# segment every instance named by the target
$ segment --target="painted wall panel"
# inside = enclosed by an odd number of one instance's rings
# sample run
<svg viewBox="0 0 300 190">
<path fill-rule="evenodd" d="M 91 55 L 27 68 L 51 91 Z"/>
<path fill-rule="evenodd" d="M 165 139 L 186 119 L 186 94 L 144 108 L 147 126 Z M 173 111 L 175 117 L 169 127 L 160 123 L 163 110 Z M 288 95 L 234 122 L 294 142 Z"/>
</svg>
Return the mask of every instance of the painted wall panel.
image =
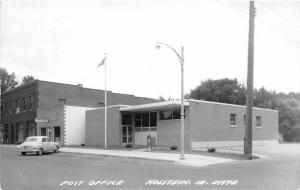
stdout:
<svg viewBox="0 0 300 190">
<path fill-rule="evenodd" d="M 78 145 L 85 144 L 86 131 L 85 122 L 85 112 L 88 110 L 96 109 L 94 108 L 85 107 L 69 106 L 65 106 L 65 145 Z"/>
</svg>

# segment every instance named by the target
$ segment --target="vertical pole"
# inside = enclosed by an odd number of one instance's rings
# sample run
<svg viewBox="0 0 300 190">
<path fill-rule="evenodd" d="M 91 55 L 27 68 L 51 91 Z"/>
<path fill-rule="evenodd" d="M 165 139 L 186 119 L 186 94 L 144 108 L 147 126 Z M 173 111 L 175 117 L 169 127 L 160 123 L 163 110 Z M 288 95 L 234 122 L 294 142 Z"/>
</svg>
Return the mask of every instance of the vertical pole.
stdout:
<svg viewBox="0 0 300 190">
<path fill-rule="evenodd" d="M 255 14 L 254 1 L 252 0 L 250 1 L 249 18 L 249 29 L 248 50 L 248 61 L 247 80 L 247 84 L 246 105 L 246 119 L 245 136 L 244 151 L 244 155 L 246 159 L 252 159 L 252 124 L 253 104 L 253 77 L 254 57 L 254 18 Z"/>
<path fill-rule="evenodd" d="M 107 85 L 106 79 L 107 81 L 106 76 L 107 78 L 106 74 L 107 70 L 106 69 L 107 57 L 105 52 L 105 59 L 104 63 L 105 71 L 105 150 L 107 147 L 107 88 L 106 83 Z"/>
<path fill-rule="evenodd" d="M 181 57 L 180 61 L 181 67 L 181 130 L 180 134 L 181 142 L 180 149 L 181 147 L 181 153 L 180 158 L 181 160 L 185 159 L 184 156 L 184 48 L 185 47 L 181 46 Z"/>
</svg>

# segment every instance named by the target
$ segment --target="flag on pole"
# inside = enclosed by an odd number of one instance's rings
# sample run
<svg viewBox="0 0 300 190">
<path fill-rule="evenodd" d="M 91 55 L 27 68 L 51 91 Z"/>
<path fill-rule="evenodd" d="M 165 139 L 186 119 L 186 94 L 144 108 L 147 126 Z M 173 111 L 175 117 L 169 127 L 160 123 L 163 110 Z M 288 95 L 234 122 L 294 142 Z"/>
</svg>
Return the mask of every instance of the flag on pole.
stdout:
<svg viewBox="0 0 300 190">
<path fill-rule="evenodd" d="M 97 67 L 97 68 L 101 66 L 102 65 L 104 65 L 106 60 L 106 56 L 105 56 L 98 66 Z"/>
</svg>

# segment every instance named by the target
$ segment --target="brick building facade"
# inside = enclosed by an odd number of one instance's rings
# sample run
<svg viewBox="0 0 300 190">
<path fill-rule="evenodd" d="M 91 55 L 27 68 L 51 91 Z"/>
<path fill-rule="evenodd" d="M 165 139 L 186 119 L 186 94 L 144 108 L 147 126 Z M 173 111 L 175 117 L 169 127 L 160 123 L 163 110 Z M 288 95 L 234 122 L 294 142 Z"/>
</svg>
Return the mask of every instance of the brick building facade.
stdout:
<svg viewBox="0 0 300 190">
<path fill-rule="evenodd" d="M 83 88 L 82 85 L 73 85 L 37 80 L 31 82 L 3 92 L 1 97 L 2 101 L 1 123 L 3 127 L 3 143 L 11 144 L 12 143 L 21 143 L 27 136 L 40 135 L 48 135 L 54 140 L 64 143 L 65 129 L 65 106 L 74 106 L 92 108 L 104 107 L 104 91 L 95 89 Z M 135 105 L 155 102 L 157 100 L 141 97 L 136 97 L 132 95 L 115 93 L 107 90 L 107 102 L 108 106 L 118 104 L 131 105 Z"/>
<path fill-rule="evenodd" d="M 138 146 L 145 146 L 147 143 L 147 136 L 149 135 L 155 138 L 157 146 L 162 147 L 180 146 L 180 102 L 172 101 L 167 102 L 160 102 L 148 104 L 131 106 L 113 106 L 108 109 L 108 115 L 107 122 L 109 127 L 107 131 L 108 142 L 108 146 L 123 146 L 127 144 L 132 144 Z M 194 100 L 185 100 L 185 131 L 184 135 L 185 139 L 185 148 L 196 149 L 209 147 L 236 146 L 243 146 L 245 127 L 245 121 L 246 107 L 244 106 L 206 101 Z M 272 144 L 278 142 L 278 111 L 269 109 L 253 108 L 253 145 L 261 145 Z M 93 145 L 104 146 L 104 109 L 100 108 L 94 110 L 86 111 L 86 145 Z"/>
</svg>

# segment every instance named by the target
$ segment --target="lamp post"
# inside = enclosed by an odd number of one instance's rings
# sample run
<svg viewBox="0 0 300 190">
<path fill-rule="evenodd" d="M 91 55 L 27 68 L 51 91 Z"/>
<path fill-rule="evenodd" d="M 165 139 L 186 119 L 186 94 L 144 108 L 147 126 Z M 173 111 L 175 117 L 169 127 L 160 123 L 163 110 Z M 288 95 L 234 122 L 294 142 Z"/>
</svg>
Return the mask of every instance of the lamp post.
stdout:
<svg viewBox="0 0 300 190">
<path fill-rule="evenodd" d="M 181 160 L 185 159 L 184 156 L 184 48 L 182 44 L 181 47 L 181 55 L 172 47 L 169 45 L 165 43 L 160 42 L 158 41 L 155 47 L 158 49 L 162 46 L 161 45 L 165 46 L 172 50 L 177 56 L 180 62 L 181 68 L 181 115 L 181 120 L 180 137 L 180 158 Z"/>
</svg>

